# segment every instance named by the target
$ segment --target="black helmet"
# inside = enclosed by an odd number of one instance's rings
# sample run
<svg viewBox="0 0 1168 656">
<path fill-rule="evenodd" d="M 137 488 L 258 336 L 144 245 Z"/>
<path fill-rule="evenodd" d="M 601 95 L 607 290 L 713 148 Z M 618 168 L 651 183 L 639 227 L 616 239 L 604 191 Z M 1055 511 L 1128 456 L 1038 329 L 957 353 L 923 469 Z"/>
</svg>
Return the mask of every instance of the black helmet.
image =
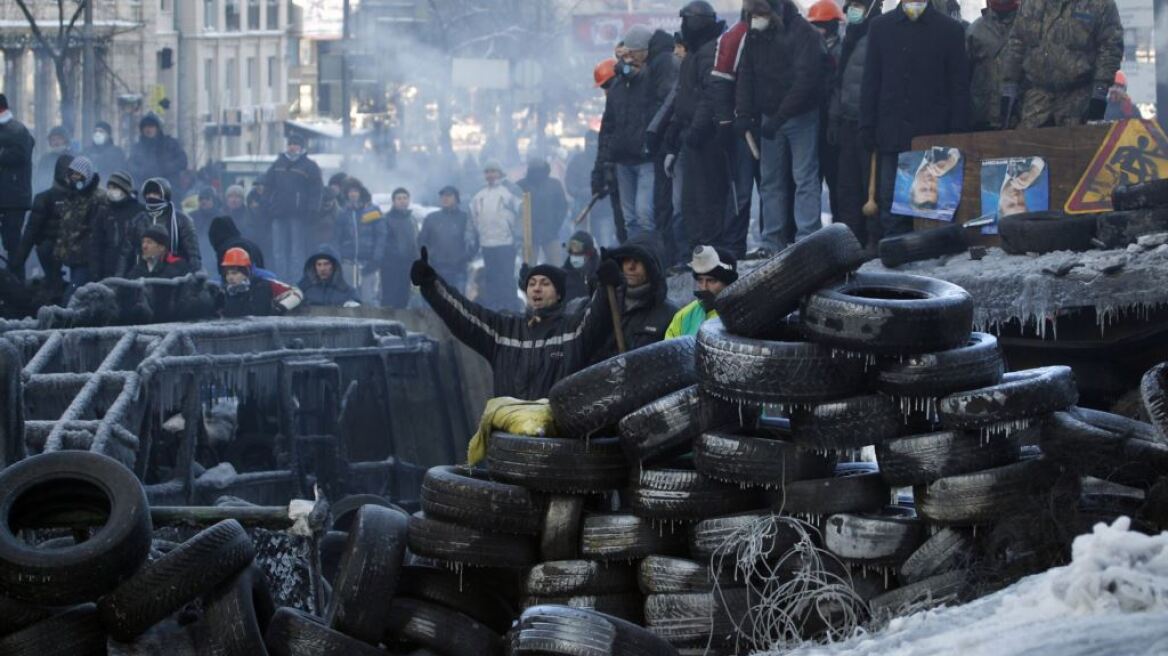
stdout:
<svg viewBox="0 0 1168 656">
<path fill-rule="evenodd" d="M 712 5 L 705 0 L 693 0 L 682 8 L 679 15 L 682 19 L 681 34 L 683 42 L 692 43 L 693 37 L 704 34 L 717 23 L 717 15 Z"/>
<path fill-rule="evenodd" d="M 683 18 L 692 17 L 707 17 L 711 19 L 716 19 L 716 11 L 710 3 L 704 0 L 693 0 L 682 8 L 679 15 Z"/>
</svg>

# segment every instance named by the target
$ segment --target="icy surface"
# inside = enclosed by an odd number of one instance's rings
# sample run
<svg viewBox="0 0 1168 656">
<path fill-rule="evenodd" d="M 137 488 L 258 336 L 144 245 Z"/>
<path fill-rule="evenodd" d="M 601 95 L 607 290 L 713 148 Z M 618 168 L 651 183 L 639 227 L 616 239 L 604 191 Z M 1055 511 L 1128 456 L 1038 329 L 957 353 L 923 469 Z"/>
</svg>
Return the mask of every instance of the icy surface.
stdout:
<svg viewBox="0 0 1168 656">
<path fill-rule="evenodd" d="M 788 653 L 803 656 L 858 655 L 905 656 L 947 654 L 1002 656 L 1016 654 L 1060 656 L 1098 654 L 1168 654 L 1168 532 L 1152 537 L 1129 531 L 1130 520 L 1124 516 L 1111 525 L 1097 524 L 1093 532 L 1074 539 L 1072 564 L 1024 579 L 997 593 L 961 606 L 931 610 L 893 620 L 885 629 L 827 646 L 810 646 Z"/>
</svg>

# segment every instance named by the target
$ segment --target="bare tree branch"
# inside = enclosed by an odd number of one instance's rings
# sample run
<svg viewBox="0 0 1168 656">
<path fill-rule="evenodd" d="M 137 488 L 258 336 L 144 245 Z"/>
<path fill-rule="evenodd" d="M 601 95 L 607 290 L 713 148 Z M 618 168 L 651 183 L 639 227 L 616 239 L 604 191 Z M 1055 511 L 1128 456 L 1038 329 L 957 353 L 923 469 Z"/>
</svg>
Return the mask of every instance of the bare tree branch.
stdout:
<svg viewBox="0 0 1168 656">
<path fill-rule="evenodd" d="M 54 49 L 41 31 L 36 20 L 28 8 L 25 0 L 15 0 L 18 6 L 28 22 L 31 30 L 36 38 L 43 48 L 49 50 L 51 54 L 54 53 Z"/>
</svg>

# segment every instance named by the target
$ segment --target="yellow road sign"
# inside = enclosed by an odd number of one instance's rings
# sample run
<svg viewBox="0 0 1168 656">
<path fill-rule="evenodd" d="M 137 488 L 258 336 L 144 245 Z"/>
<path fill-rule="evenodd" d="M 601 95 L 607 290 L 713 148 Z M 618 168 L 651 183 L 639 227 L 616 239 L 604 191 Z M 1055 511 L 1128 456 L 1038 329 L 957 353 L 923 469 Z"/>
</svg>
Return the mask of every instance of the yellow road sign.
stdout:
<svg viewBox="0 0 1168 656">
<path fill-rule="evenodd" d="M 1156 122 L 1138 119 L 1129 119 L 1115 123 L 1065 204 L 1064 210 L 1068 215 L 1112 210 L 1111 191 L 1119 185 L 1130 185 L 1168 177 L 1168 138 Z"/>
</svg>

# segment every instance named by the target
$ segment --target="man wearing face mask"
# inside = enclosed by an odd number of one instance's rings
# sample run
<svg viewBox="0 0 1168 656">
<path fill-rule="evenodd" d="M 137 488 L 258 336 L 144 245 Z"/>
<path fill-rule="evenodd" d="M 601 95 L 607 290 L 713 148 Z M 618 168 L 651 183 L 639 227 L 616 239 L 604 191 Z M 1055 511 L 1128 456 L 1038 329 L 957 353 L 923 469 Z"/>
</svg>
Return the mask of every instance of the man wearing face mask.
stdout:
<svg viewBox="0 0 1168 656">
<path fill-rule="evenodd" d="M 160 225 L 166 228 L 170 239 L 169 252 L 185 259 L 190 265 L 192 270 L 199 271 L 202 267 L 197 231 L 191 218 L 173 204 L 171 188 L 167 180 L 160 178 L 150 178 L 143 183 L 139 196 L 144 207 L 143 211 L 131 221 L 126 238 L 122 243 L 121 252 L 122 270 L 127 271 L 139 262 L 141 240 L 147 228 L 152 225 Z"/>
<path fill-rule="evenodd" d="M 861 92 L 860 135 L 866 150 L 877 153 L 877 194 L 884 237 L 912 232 L 912 218 L 891 214 L 898 154 L 911 149 L 912 139 L 917 136 L 946 134 L 966 131 L 969 123 L 970 90 L 963 28 L 959 23 L 922 0 L 902 0 L 897 10 L 873 19 L 868 32 L 868 45 Z"/>
<path fill-rule="evenodd" d="M 109 214 L 107 225 L 109 247 L 102 254 L 101 278 L 121 275 L 123 262 L 120 258 L 121 251 L 132 222 L 145 209 L 136 197 L 134 181 L 126 171 L 116 171 L 109 176 L 106 185 L 106 194 L 109 201 Z"/>
<path fill-rule="evenodd" d="M 566 245 L 568 255 L 562 268 L 565 273 L 565 302 L 574 299 L 591 295 L 595 288 L 594 278 L 599 262 L 598 255 L 593 237 L 586 231 L 578 231 L 571 236 Z"/>
<path fill-rule="evenodd" d="M 821 227 L 821 187 L 818 152 L 818 130 L 820 102 L 826 88 L 829 71 L 825 46 L 819 34 L 802 16 L 792 0 L 747 0 L 745 6 L 751 14 L 751 31 L 746 35 L 739 68 L 736 101 L 737 128 L 740 134 L 755 133 L 761 135 L 761 176 L 760 191 L 764 248 L 776 253 L 789 245 L 790 237 L 783 228 L 793 219 L 796 228 L 795 240 L 805 238 Z M 793 177 L 795 184 L 792 218 L 787 180 Z"/>
<path fill-rule="evenodd" d="M 19 247 L 25 214 L 32 206 L 32 153 L 36 142 L 26 127 L 19 121 L 15 119 L 4 94 L 0 94 L 0 240 L 8 257 L 12 259 Z"/>
<path fill-rule="evenodd" d="M 102 256 L 114 244 L 108 243 L 109 237 L 107 227 L 109 211 L 109 202 L 90 161 L 84 157 L 76 157 L 70 163 L 67 176 L 69 187 L 60 208 L 61 219 L 59 236 L 54 247 L 54 257 L 68 269 L 70 286 L 74 289 L 101 278 Z"/>
<path fill-rule="evenodd" d="M 1123 59 L 1124 35 L 1115 0 L 1026 0 L 1019 9 L 1007 42 L 999 108 L 1000 122 L 1006 124 L 1005 118 L 1019 112 L 1021 128 L 1075 125 L 1103 119 L 1106 112 L 1108 93 Z"/>
<path fill-rule="evenodd" d="M 124 170 L 128 167 L 126 157 L 122 149 L 113 143 L 112 128 L 108 122 L 98 120 L 91 138 L 91 143 L 84 151 L 83 155 L 92 161 L 99 176 L 107 181 L 114 172 Z"/>
<path fill-rule="evenodd" d="M 971 89 L 971 128 L 978 130 L 993 130 L 1016 127 L 1021 117 L 1016 111 L 1010 117 L 1010 125 L 1003 126 L 1001 122 L 1005 117 L 999 113 L 999 99 L 1004 77 L 1007 41 L 1019 7 L 1019 0 L 987 0 L 987 7 L 967 31 L 966 43 L 970 67 Z"/>
<path fill-rule="evenodd" d="M 738 279 L 737 264 L 736 258 L 726 250 L 706 245 L 699 245 L 694 250 L 692 260 L 689 264 L 695 283 L 695 300 L 676 313 L 666 331 L 665 338 L 668 339 L 697 334 L 702 323 L 717 316 L 714 306 L 714 300 L 720 292 Z"/>
<path fill-rule="evenodd" d="M 272 244 L 269 263 L 275 271 L 289 275 L 300 267 L 305 258 L 303 251 L 309 247 L 302 243 L 316 219 L 320 209 L 324 186 L 321 171 L 318 165 L 306 155 L 306 141 L 302 135 L 294 133 L 288 136 L 286 149 L 271 166 L 265 175 L 265 192 L 263 200 L 263 211 L 267 224 L 265 228 L 272 232 Z"/>
</svg>

